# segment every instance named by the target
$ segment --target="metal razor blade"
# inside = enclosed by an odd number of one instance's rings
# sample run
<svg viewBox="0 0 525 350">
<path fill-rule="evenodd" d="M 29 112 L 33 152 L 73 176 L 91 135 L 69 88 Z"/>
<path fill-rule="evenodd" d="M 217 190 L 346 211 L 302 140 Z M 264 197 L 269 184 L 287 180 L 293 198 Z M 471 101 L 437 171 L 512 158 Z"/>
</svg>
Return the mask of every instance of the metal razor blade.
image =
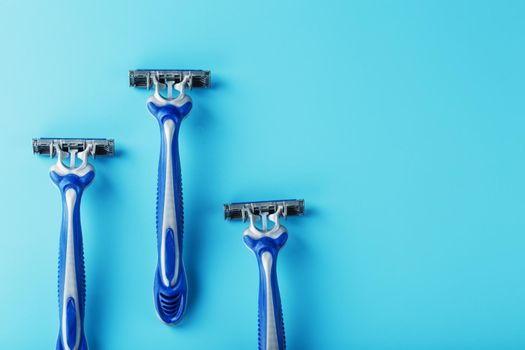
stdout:
<svg viewBox="0 0 525 350">
<path fill-rule="evenodd" d="M 149 89 L 153 86 L 155 81 L 163 87 L 167 86 L 169 81 L 177 84 L 183 81 L 185 77 L 190 77 L 187 81 L 187 86 L 189 89 L 194 88 L 207 88 L 211 86 L 211 76 L 209 70 L 155 70 L 142 69 L 138 70 L 129 70 L 129 83 L 130 87 L 136 87 Z"/>
<path fill-rule="evenodd" d="M 263 213 L 272 214 L 276 212 L 281 205 L 283 208 L 282 216 L 286 218 L 288 216 L 300 216 L 304 215 L 304 199 L 294 199 L 292 200 L 259 201 L 257 202 L 243 202 L 227 204 L 224 205 L 224 218 L 228 220 L 238 220 L 240 219 L 244 221 L 246 218 L 246 213 L 249 212 L 255 215 L 259 215 Z"/>
<path fill-rule="evenodd" d="M 53 138 L 35 138 L 32 142 L 34 154 L 54 156 L 57 148 L 64 152 L 70 152 L 72 151 L 81 152 L 87 149 L 89 144 L 91 147 L 90 153 L 93 157 L 98 156 L 113 156 L 115 151 L 114 140 L 110 139 L 94 138 L 96 139 L 70 138 L 55 139 Z"/>
</svg>

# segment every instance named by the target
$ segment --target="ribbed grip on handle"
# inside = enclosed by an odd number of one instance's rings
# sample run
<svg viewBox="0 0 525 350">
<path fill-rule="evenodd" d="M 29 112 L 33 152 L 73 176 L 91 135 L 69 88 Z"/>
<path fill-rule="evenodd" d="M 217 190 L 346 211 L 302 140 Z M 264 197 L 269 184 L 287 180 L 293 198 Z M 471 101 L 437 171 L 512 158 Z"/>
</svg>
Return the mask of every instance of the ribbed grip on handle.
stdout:
<svg viewBox="0 0 525 350">
<path fill-rule="evenodd" d="M 277 256 L 280 249 L 287 240 L 287 234 L 283 233 L 278 238 L 264 237 L 259 239 L 255 239 L 249 236 L 244 236 L 244 240 L 246 244 L 256 255 L 259 267 L 259 274 L 260 278 L 259 289 L 259 305 L 258 309 L 259 325 L 259 350 L 282 350 L 286 349 L 285 338 L 284 323 L 281 302 L 277 277 Z"/>
<path fill-rule="evenodd" d="M 52 171 L 50 176 L 61 192 L 63 207 L 62 222 L 60 236 L 58 272 L 58 285 L 59 315 L 60 323 L 56 350 L 87 350 L 87 344 L 84 332 L 85 293 L 86 295 L 83 244 L 80 217 L 80 206 L 81 198 L 84 188 L 94 179 L 94 170 L 80 176 L 74 174 L 62 175 Z"/>
<path fill-rule="evenodd" d="M 181 107 L 169 105 L 159 107 L 150 102 L 148 106 L 152 114 L 158 119 L 161 133 L 161 144 L 158 173 L 157 210 L 157 226 L 158 260 L 154 286 L 156 311 L 161 320 L 170 324 L 178 322 L 182 317 L 186 308 L 187 292 L 186 275 L 182 259 L 183 237 L 184 223 L 181 172 L 178 143 L 178 135 L 182 120 L 191 108 L 191 101 Z"/>
</svg>

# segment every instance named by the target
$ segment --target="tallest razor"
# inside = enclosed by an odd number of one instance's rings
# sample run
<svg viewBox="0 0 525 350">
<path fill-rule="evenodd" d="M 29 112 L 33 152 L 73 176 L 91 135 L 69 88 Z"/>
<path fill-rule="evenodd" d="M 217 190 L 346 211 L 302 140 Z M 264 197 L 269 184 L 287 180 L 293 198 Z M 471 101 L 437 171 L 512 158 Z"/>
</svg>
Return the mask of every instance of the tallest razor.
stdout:
<svg viewBox="0 0 525 350">
<path fill-rule="evenodd" d="M 158 261 L 154 284 L 155 304 L 158 316 L 166 323 L 173 324 L 180 320 L 186 308 L 187 296 L 187 284 L 184 266 L 182 259 L 183 221 L 183 202 L 178 137 L 181 124 L 192 108 L 192 98 L 186 94 L 186 89 L 197 88 L 208 88 L 210 84 L 210 72 L 199 70 L 135 70 L 129 72 L 129 86 L 149 89 L 154 87 L 154 94 L 148 99 L 147 106 L 151 114 L 157 119 L 160 129 L 161 144 L 158 171 L 157 210 L 157 233 Z M 178 94 L 173 96 L 173 89 L 177 90 Z M 160 94 L 165 88 L 166 96 Z"/>
</svg>

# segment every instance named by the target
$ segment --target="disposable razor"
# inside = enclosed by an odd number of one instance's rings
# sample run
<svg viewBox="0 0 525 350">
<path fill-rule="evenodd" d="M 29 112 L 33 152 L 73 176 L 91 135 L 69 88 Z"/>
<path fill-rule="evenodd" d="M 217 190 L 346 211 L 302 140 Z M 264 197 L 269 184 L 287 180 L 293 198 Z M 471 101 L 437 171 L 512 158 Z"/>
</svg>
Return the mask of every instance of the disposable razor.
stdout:
<svg viewBox="0 0 525 350">
<path fill-rule="evenodd" d="M 135 70 L 129 72 L 129 86 L 149 89 L 154 87 L 154 94 L 148 99 L 147 106 L 150 112 L 158 121 L 160 128 L 161 145 L 158 170 L 157 209 L 156 217 L 157 225 L 157 238 L 158 260 L 154 282 L 155 306 L 159 318 L 166 323 L 171 324 L 178 322 L 181 318 L 186 308 L 187 296 L 187 284 L 186 275 L 182 258 L 183 238 L 183 205 L 181 175 L 181 168 L 179 154 L 178 137 L 181 124 L 192 108 L 192 98 L 186 94 L 186 89 L 197 88 L 210 88 L 210 72 L 199 70 Z M 166 89 L 166 96 L 161 96 L 160 89 Z M 178 92 L 178 96 L 173 96 L 174 88 Z"/>
<path fill-rule="evenodd" d="M 276 201 L 267 201 L 224 204 L 224 219 L 249 221 L 249 227 L 243 232 L 243 239 L 248 248 L 253 251 L 257 259 L 259 270 L 258 330 L 259 350 L 281 350 L 286 349 L 284 325 L 281 302 L 278 284 L 276 266 L 278 253 L 287 240 L 288 236 L 286 228 L 280 224 L 280 217 L 304 215 L 304 200 L 280 200 Z M 268 223 L 269 219 L 271 223 L 269 227 Z M 260 224 L 258 228 L 255 223 Z"/>
<path fill-rule="evenodd" d="M 61 193 L 62 201 L 62 220 L 59 245 L 58 281 L 59 315 L 60 323 L 56 350 L 88 350 L 84 329 L 85 297 L 85 278 L 83 244 L 80 216 L 80 204 L 83 191 L 92 181 L 95 174 L 93 165 L 88 162 L 88 156 L 114 156 L 114 141 L 105 139 L 61 139 L 41 138 L 33 140 L 33 150 L 35 154 L 46 155 L 52 158 L 56 156 L 58 161 L 50 167 L 50 177 Z M 65 159 L 69 157 L 69 165 L 65 164 Z"/>
</svg>

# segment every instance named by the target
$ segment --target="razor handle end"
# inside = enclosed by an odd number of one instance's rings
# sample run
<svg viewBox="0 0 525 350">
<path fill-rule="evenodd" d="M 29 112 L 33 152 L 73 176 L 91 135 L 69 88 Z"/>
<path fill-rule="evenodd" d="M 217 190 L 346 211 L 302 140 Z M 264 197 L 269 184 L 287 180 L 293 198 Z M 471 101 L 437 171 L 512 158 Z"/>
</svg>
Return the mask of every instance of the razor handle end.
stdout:
<svg viewBox="0 0 525 350">
<path fill-rule="evenodd" d="M 191 101 L 182 106 L 166 105 L 160 107 L 151 102 L 148 105 L 150 111 L 157 119 L 159 123 L 161 136 L 161 144 L 158 173 L 157 210 L 157 232 L 158 260 L 154 285 L 156 311 L 160 319 L 167 324 L 174 324 L 180 321 L 186 309 L 187 295 L 187 284 L 186 275 L 182 258 L 184 224 L 181 170 L 178 141 L 178 136 L 181 122 L 191 109 Z"/>
<path fill-rule="evenodd" d="M 244 242 L 256 255 L 259 267 L 259 280 L 258 321 L 259 327 L 258 331 L 259 345 L 259 350 L 284 350 L 286 347 L 283 314 L 277 276 L 277 256 L 279 251 L 286 241 L 288 236 L 285 231 L 278 238 L 266 237 L 255 239 L 247 235 L 244 236 Z"/>
<path fill-rule="evenodd" d="M 60 235 L 58 273 L 58 284 L 59 316 L 60 322 L 56 350 L 88 350 L 84 330 L 85 296 L 86 295 L 83 244 L 80 216 L 80 209 L 81 197 L 84 190 L 94 178 L 94 171 L 90 170 L 83 175 L 71 174 L 61 175 L 54 171 L 50 172 L 51 179 L 59 189 L 62 197 L 62 221 Z"/>
</svg>

